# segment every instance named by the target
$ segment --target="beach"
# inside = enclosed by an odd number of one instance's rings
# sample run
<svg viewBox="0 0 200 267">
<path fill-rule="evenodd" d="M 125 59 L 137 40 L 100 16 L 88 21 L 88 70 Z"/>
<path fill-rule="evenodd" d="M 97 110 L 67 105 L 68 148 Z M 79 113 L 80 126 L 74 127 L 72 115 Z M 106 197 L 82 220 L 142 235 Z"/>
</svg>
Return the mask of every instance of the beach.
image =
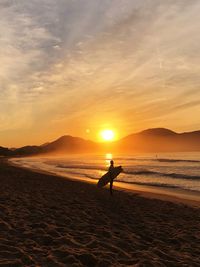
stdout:
<svg viewBox="0 0 200 267">
<path fill-rule="evenodd" d="M 200 208 L 196 206 L 167 199 L 167 200 L 151 197 L 143 192 L 129 192 L 125 190 L 115 190 L 111 197 L 107 188 L 99 189 L 93 184 L 75 181 L 49 174 L 39 173 L 9 165 L 5 160 L 1 158 L 0 166 L 0 266 L 94 266 L 196 266 L 200 266 Z"/>
</svg>

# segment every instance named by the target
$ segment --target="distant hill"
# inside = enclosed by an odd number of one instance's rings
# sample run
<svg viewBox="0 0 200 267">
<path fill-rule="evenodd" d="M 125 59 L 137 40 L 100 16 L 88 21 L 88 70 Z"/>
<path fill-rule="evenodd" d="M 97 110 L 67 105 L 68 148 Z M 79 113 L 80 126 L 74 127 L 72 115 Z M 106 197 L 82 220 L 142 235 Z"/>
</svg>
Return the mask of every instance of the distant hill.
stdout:
<svg viewBox="0 0 200 267">
<path fill-rule="evenodd" d="M 99 145 L 97 143 L 90 141 L 82 139 L 83 138 L 74 137 L 67 135 L 68 136 L 63 136 L 52 142 L 49 142 L 44 144 L 40 146 L 25 146 L 21 148 L 16 149 L 15 152 L 16 155 L 21 155 L 44 154 L 48 153 L 48 154 L 77 153 L 85 153 L 89 152 L 96 151 Z"/>
<path fill-rule="evenodd" d="M 23 156 L 38 154 L 42 153 L 42 146 L 23 146 L 25 147 L 18 148 L 13 151 L 13 153 L 14 155 Z"/>
<path fill-rule="evenodd" d="M 148 129 L 144 131 L 134 134 L 132 134 L 118 141 L 117 148 L 121 151 L 125 152 L 129 151 L 154 152 L 172 152 L 195 151 L 200 151 L 200 131 L 181 133 L 177 133 L 165 128 L 156 128 L 152 129 Z"/>
<path fill-rule="evenodd" d="M 0 145 L 0 156 L 8 156 L 12 153 L 11 152 L 8 148 L 1 147 Z"/>
<path fill-rule="evenodd" d="M 47 154 L 87 153 L 110 152 L 128 153 L 141 152 L 175 152 L 200 151 L 200 131 L 189 132 L 181 133 L 177 133 L 168 129 L 162 128 L 152 128 L 154 129 L 149 129 L 133 134 L 127 136 L 118 141 L 110 143 L 104 144 L 82 139 L 83 138 L 68 136 L 70 135 L 63 136 L 52 142 L 46 143 L 40 146 L 26 146 L 16 149 L 11 149 L 0 147 L 0 156 L 23 156 L 43 154 Z"/>
<path fill-rule="evenodd" d="M 138 134 L 142 135 L 151 136 L 169 136 L 176 135 L 177 133 L 171 130 L 164 128 L 150 128 L 152 129 L 147 129 L 140 132 Z"/>
<path fill-rule="evenodd" d="M 42 146 L 42 152 L 45 153 L 58 152 L 62 152 L 64 153 L 69 152 L 73 153 L 78 152 L 82 153 L 85 152 L 92 152 L 92 151 L 97 149 L 98 145 L 97 143 L 77 137 L 73 137 L 68 135 L 67 136 L 63 136 L 56 140 L 52 142 Z"/>
</svg>

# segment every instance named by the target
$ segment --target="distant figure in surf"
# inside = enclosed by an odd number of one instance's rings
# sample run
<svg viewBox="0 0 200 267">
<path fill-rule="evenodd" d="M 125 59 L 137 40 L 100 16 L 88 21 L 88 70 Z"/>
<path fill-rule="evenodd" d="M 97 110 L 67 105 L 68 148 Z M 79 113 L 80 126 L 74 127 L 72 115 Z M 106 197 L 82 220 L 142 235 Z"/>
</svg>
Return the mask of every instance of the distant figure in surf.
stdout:
<svg viewBox="0 0 200 267">
<path fill-rule="evenodd" d="M 114 166 L 114 162 L 112 159 L 110 162 L 110 166 L 108 171 L 110 176 L 110 192 L 111 196 L 113 193 L 112 189 L 113 185 L 113 181 L 114 179 L 113 174 Z"/>
</svg>

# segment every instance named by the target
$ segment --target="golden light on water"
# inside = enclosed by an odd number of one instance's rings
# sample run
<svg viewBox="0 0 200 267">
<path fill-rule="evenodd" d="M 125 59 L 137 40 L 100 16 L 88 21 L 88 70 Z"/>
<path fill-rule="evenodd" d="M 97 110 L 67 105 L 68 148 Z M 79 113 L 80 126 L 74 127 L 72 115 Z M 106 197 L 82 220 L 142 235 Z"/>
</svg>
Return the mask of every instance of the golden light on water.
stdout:
<svg viewBox="0 0 200 267">
<path fill-rule="evenodd" d="M 100 133 L 101 137 L 103 141 L 113 141 L 115 137 L 115 135 L 114 131 L 109 129 L 104 129 L 106 130 L 102 130 Z"/>
<path fill-rule="evenodd" d="M 106 165 L 107 166 L 111 165 L 110 164 L 110 160 L 114 159 L 113 158 L 113 155 L 111 153 L 107 153 L 105 156 L 106 161 L 105 159 Z"/>
<path fill-rule="evenodd" d="M 113 159 L 113 155 L 111 153 L 107 153 L 105 156 L 106 160 L 112 160 Z"/>
</svg>

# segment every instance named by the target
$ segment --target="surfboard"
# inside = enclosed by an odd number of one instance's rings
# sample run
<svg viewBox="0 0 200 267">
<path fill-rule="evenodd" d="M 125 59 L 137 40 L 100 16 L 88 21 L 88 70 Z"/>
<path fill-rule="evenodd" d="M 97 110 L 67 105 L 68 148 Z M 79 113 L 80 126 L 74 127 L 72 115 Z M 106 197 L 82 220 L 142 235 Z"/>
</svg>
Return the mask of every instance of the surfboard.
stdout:
<svg viewBox="0 0 200 267">
<path fill-rule="evenodd" d="M 102 187 L 103 187 L 109 183 L 110 181 L 110 173 L 108 172 L 102 176 L 99 180 L 97 184 L 97 186 L 101 188 Z M 112 178 L 115 179 L 123 170 L 121 166 L 117 166 L 116 168 L 115 166 L 112 172 Z"/>
</svg>

